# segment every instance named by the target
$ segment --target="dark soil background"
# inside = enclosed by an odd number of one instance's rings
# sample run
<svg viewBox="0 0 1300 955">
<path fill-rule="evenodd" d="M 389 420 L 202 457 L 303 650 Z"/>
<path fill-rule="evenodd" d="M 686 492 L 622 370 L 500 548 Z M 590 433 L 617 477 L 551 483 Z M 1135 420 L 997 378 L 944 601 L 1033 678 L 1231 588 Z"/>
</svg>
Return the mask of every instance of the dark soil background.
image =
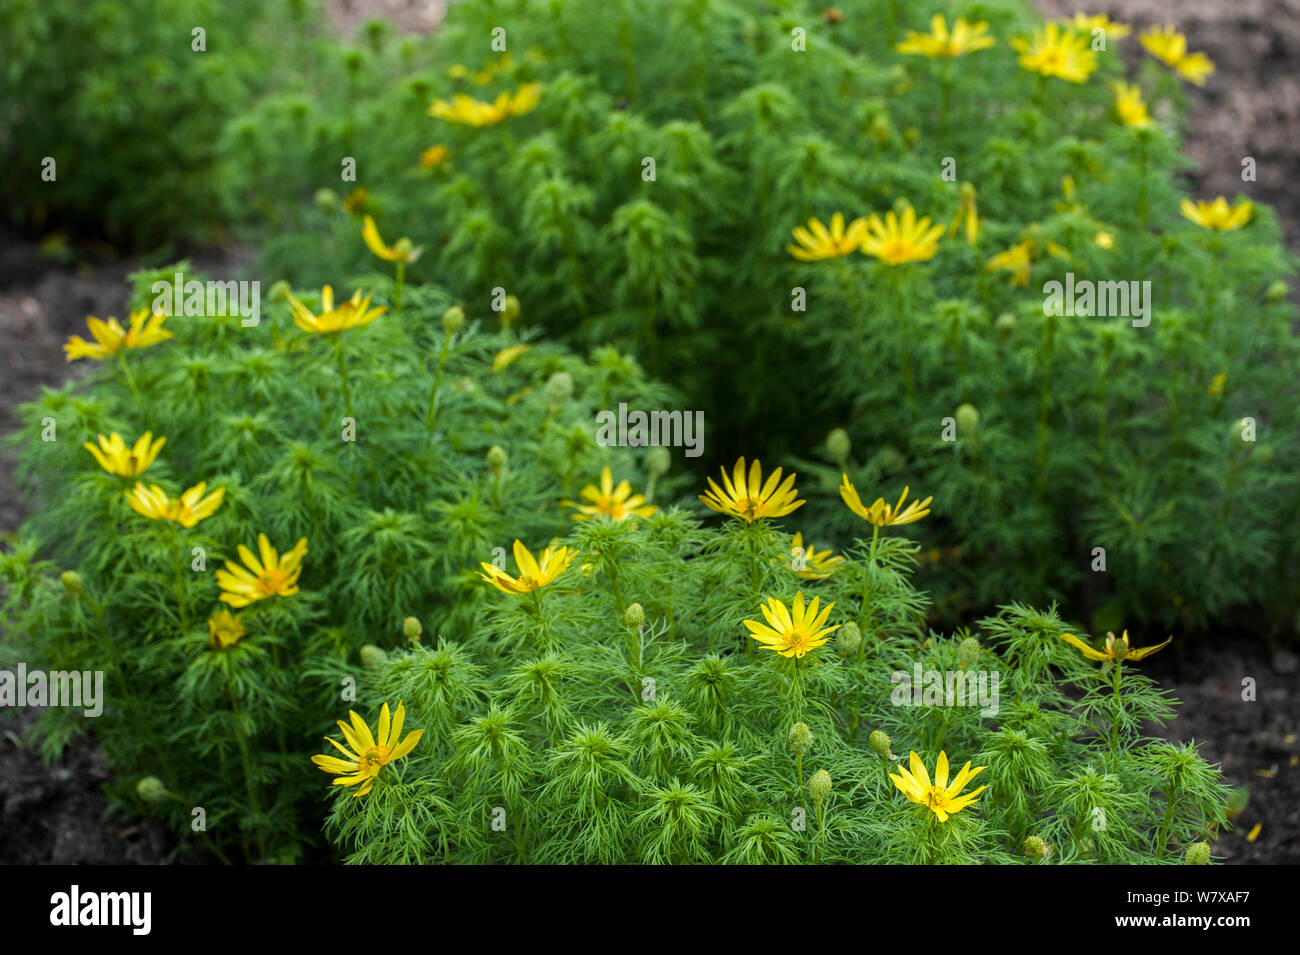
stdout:
<svg viewBox="0 0 1300 955">
<path fill-rule="evenodd" d="M 1277 209 L 1291 251 L 1300 251 L 1300 190 L 1288 187 L 1300 177 L 1300 0 L 1110 0 L 1086 8 L 1138 26 L 1171 21 L 1188 35 L 1190 49 L 1205 51 L 1219 68 L 1204 89 L 1188 88 L 1193 104 L 1185 147 L 1199 167 L 1192 178 L 1192 193 L 1203 198 L 1243 191 Z M 1231 785 L 1250 789 L 1249 803 L 1214 846 L 1214 855 L 1229 863 L 1300 863 L 1300 661 L 1295 654 L 1227 639 L 1179 653 L 1167 652 L 1150 659 L 1142 668 L 1182 701 L 1176 720 L 1152 734 L 1202 742 L 1202 755 L 1221 766 Z M 110 808 L 101 786 L 110 776 L 94 739 L 82 738 L 52 767 L 43 766 L 28 742 L 30 715 L 0 712 L 0 864 L 82 863 L 95 864 L 205 861 L 201 854 L 176 855 L 174 842 L 154 820 L 118 816 Z M 0 231 L 0 435 L 16 429 L 15 407 L 79 371 L 65 363 L 61 346 L 69 334 L 83 332 L 86 315 L 124 315 L 127 275 L 145 263 L 117 256 L 111 248 L 92 244 L 59 258 L 40 246 L 39 239 Z M 405 31 L 433 30 L 441 18 L 444 0 L 329 0 L 331 15 L 347 35 L 369 16 L 387 16 Z M 17 530 L 24 511 L 12 482 L 12 455 L 0 449 L 0 533 Z M 215 274 L 230 273 L 254 260 L 252 249 L 189 250 L 195 268 Z M 1066 16 L 1085 6 L 1080 0 L 1037 0 L 1047 16 Z M 1240 182 L 1241 159 L 1247 155 L 1258 161 L 1258 182 Z M 1256 680 L 1256 701 L 1242 701 L 1242 680 Z M 1135 34 L 1120 42 L 1131 56 L 1139 49 Z"/>
</svg>

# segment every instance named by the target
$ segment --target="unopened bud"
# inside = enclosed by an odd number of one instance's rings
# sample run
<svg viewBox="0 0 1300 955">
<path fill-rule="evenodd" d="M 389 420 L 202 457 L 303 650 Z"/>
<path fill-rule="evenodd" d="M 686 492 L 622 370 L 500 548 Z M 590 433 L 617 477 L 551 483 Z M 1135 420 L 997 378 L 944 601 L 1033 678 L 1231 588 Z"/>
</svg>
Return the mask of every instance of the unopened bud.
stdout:
<svg viewBox="0 0 1300 955">
<path fill-rule="evenodd" d="M 837 635 L 836 642 L 837 650 L 844 655 L 851 655 L 857 652 L 862 642 L 862 633 L 856 622 L 850 621 L 841 627 Z"/>
<path fill-rule="evenodd" d="M 322 188 L 317 190 L 314 196 L 314 203 L 319 210 L 326 212 L 330 212 L 334 211 L 339 207 L 340 201 L 338 194 L 332 189 L 328 188 Z"/>
<path fill-rule="evenodd" d="M 831 776 L 824 768 L 815 772 L 809 781 L 809 791 L 815 803 L 823 803 L 831 792 L 833 785 Z"/>
<path fill-rule="evenodd" d="M 646 460 L 647 471 L 652 476 L 658 478 L 669 471 L 671 464 L 671 453 L 667 447 L 657 446 L 648 453 Z"/>
<path fill-rule="evenodd" d="M 60 576 L 60 580 L 68 595 L 74 599 L 80 598 L 83 593 L 82 579 L 76 571 L 69 570 L 63 572 Z"/>
<path fill-rule="evenodd" d="M 981 652 L 980 642 L 974 637 L 967 637 L 960 642 L 958 649 L 958 660 L 963 668 L 968 668 L 978 663 Z"/>
<path fill-rule="evenodd" d="M 1015 327 L 1017 323 L 1017 317 L 1011 313 L 1000 313 L 995 320 L 995 328 L 999 334 L 1004 336 L 1010 333 Z"/>
<path fill-rule="evenodd" d="M 493 445 L 487 453 L 486 459 L 494 474 L 498 478 L 500 478 L 506 466 L 507 460 L 506 452 L 498 445 Z"/>
<path fill-rule="evenodd" d="M 880 730 L 874 730 L 869 737 L 869 746 L 875 753 L 883 758 L 890 758 L 892 755 L 892 740 L 887 734 Z"/>
<path fill-rule="evenodd" d="M 827 450 L 835 461 L 842 462 L 846 460 L 851 450 L 851 441 L 847 432 L 842 428 L 835 428 L 828 435 L 826 441 Z"/>
<path fill-rule="evenodd" d="M 881 143 L 888 142 L 892 136 L 892 127 L 888 118 L 881 114 L 877 114 L 872 120 L 868 129 L 868 135 L 875 141 Z"/>
<path fill-rule="evenodd" d="M 1031 858 L 1041 859 L 1050 854 L 1051 848 L 1041 837 L 1032 835 L 1024 840 L 1023 847 L 1023 851 L 1025 855 Z"/>
<path fill-rule="evenodd" d="M 360 652 L 360 657 L 363 667 L 370 669 L 376 668 L 384 664 L 387 660 L 387 653 L 381 648 L 372 644 L 368 644 L 361 647 Z"/>
<path fill-rule="evenodd" d="M 409 644 L 418 644 L 423 631 L 421 622 L 413 616 L 409 616 L 404 619 L 402 626 L 403 635 Z"/>
<path fill-rule="evenodd" d="M 544 388 L 544 395 L 548 404 L 553 407 L 561 406 L 571 398 L 574 390 L 573 377 L 567 372 L 561 371 L 553 374 L 548 378 Z"/>
<path fill-rule="evenodd" d="M 624 622 L 627 627 L 634 629 L 638 629 L 644 625 L 646 621 L 646 617 L 644 609 L 640 603 L 632 603 L 627 606 L 624 612 Z"/>
<path fill-rule="evenodd" d="M 521 305 L 519 299 L 514 294 L 510 294 L 505 297 L 504 307 L 501 313 L 501 323 L 504 328 L 509 328 L 518 320 L 521 314 Z"/>
<path fill-rule="evenodd" d="M 810 748 L 813 741 L 813 736 L 807 724 L 802 722 L 794 723 L 789 732 L 789 746 L 796 756 L 803 756 Z"/>
<path fill-rule="evenodd" d="M 1207 843 L 1202 841 L 1189 845 L 1185 854 L 1185 864 L 1190 865 L 1207 865 L 1210 860 L 1211 851 L 1210 847 Z"/>
<path fill-rule="evenodd" d="M 1278 280 L 1271 283 L 1266 290 L 1266 301 L 1270 304 L 1279 304 L 1287 299 L 1289 292 L 1289 285 L 1284 281 Z"/>
<path fill-rule="evenodd" d="M 443 314 L 442 319 L 442 326 L 446 335 L 451 336 L 458 332 L 464 327 L 466 320 L 466 315 L 464 309 L 458 305 L 450 306 Z"/>
<path fill-rule="evenodd" d="M 963 403 L 956 410 L 955 417 L 958 428 L 963 435 L 968 436 L 974 435 L 978 428 L 980 417 L 978 410 L 972 405 L 968 403 Z"/>
<path fill-rule="evenodd" d="M 139 780 L 136 787 L 137 795 L 146 802 L 155 803 L 161 803 L 171 798 L 171 794 L 160 779 L 154 776 L 148 776 Z"/>
</svg>

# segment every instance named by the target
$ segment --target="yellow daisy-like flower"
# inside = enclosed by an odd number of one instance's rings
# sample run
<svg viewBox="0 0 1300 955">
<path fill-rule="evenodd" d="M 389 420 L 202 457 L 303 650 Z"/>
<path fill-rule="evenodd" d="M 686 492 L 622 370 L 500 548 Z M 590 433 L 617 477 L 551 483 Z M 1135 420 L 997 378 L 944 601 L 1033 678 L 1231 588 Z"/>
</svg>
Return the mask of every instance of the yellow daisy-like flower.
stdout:
<svg viewBox="0 0 1300 955">
<path fill-rule="evenodd" d="M 502 91 L 492 103 L 479 100 L 462 93 L 455 94 L 450 101 L 439 99 L 432 104 L 428 115 L 454 123 L 476 127 L 499 124 L 510 118 L 524 115 L 535 109 L 540 102 L 541 94 L 541 84 L 535 82 L 522 85 L 516 92 Z"/>
<path fill-rule="evenodd" d="M 995 254 L 987 262 L 986 267 L 989 271 L 1006 270 L 1011 272 L 1011 281 L 1013 285 L 1027 286 L 1029 282 L 1034 244 L 1032 240 L 1026 239 L 1003 252 Z"/>
<path fill-rule="evenodd" d="M 506 594 L 520 595 L 536 591 L 552 582 L 562 574 L 579 553 L 576 548 L 565 547 L 555 548 L 548 545 L 536 559 L 519 540 L 514 540 L 513 553 L 520 577 L 512 577 L 504 571 L 487 562 L 481 562 L 481 578 Z"/>
<path fill-rule="evenodd" d="M 1113 632 L 1108 632 L 1103 650 L 1096 650 L 1072 634 L 1061 634 L 1062 639 L 1082 652 L 1087 659 L 1095 661 L 1139 661 L 1167 646 L 1172 640 L 1172 636 L 1160 644 L 1138 649 L 1131 649 L 1128 635 L 1126 629 L 1120 638 L 1116 638 Z"/>
<path fill-rule="evenodd" d="M 1131 34 L 1132 30 L 1130 25 L 1111 21 L 1107 14 L 1092 14 L 1076 13 L 1068 22 L 1068 26 L 1081 33 L 1091 36 L 1095 30 L 1100 29 L 1104 31 L 1108 40 L 1119 40 Z"/>
<path fill-rule="evenodd" d="M 1023 68 L 1047 77 L 1055 77 L 1074 83 L 1084 83 L 1097 67 L 1097 58 L 1085 37 L 1068 28 L 1064 29 L 1055 23 L 1048 23 L 1043 27 L 1033 30 L 1030 37 L 1017 37 L 1010 40 L 1010 45 L 1021 54 L 1017 61 Z"/>
<path fill-rule="evenodd" d="M 224 496 L 224 488 L 220 488 L 205 496 L 206 481 L 187 489 L 178 499 L 172 499 L 157 485 L 148 486 L 138 482 L 128 496 L 128 503 L 133 510 L 150 519 L 175 521 L 185 528 L 191 528 L 214 513 L 219 507 Z"/>
<path fill-rule="evenodd" d="M 298 593 L 297 582 L 302 571 L 301 562 L 308 550 L 307 537 L 300 538 L 291 551 L 281 555 L 270 544 L 266 534 L 258 533 L 260 560 L 244 545 L 239 545 L 237 550 L 243 566 L 231 560 L 226 561 L 224 570 L 217 570 L 217 580 L 222 590 L 220 600 L 235 608 L 245 607 L 257 601 L 278 595 L 287 597 Z"/>
<path fill-rule="evenodd" d="M 151 432 L 147 432 L 129 449 L 119 434 L 114 431 L 108 439 L 101 434 L 98 435 L 99 448 L 89 441 L 82 446 L 90 451 L 103 469 L 110 474 L 123 477 L 137 477 L 147 470 L 156 458 L 167 438 L 161 437 L 154 441 Z"/>
<path fill-rule="evenodd" d="M 339 720 L 337 724 L 342 732 L 347 748 L 331 738 L 325 738 L 345 759 L 327 755 L 314 755 L 311 760 L 322 771 L 336 775 L 333 784 L 346 787 L 360 786 L 353 794 L 355 799 L 371 791 L 374 781 L 384 766 L 406 756 L 412 751 L 423 735 L 424 729 L 414 730 L 404 739 L 400 739 L 405 717 L 404 706 L 400 701 L 391 719 L 387 702 L 382 707 L 376 734 L 372 735 L 368 726 L 354 710 L 349 712 L 351 726 Z"/>
<path fill-rule="evenodd" d="M 725 468 L 721 469 L 723 486 L 719 488 L 712 478 L 708 478 L 709 492 L 698 497 L 709 509 L 737 517 L 749 522 L 759 519 L 785 516 L 804 504 L 805 500 L 796 500 L 798 492 L 793 486 L 797 475 L 793 472 L 782 482 L 782 468 L 778 467 L 764 484 L 760 463 L 757 459 L 752 462 L 746 479 L 745 458 L 741 457 L 734 466 L 734 478 L 728 475 Z"/>
<path fill-rule="evenodd" d="M 84 358 L 102 360 L 123 350 L 148 347 L 175 337 L 172 333 L 162 327 L 167 314 L 154 314 L 147 308 L 130 313 L 129 328 L 124 329 L 115 317 L 110 317 L 106 322 L 92 316 L 87 318 L 88 329 L 95 340 L 92 344 L 75 334 L 63 346 L 68 362 Z"/>
<path fill-rule="evenodd" d="M 221 609 L 212 615 L 208 621 L 209 633 L 209 644 L 212 649 L 225 650 L 233 646 L 245 637 L 245 632 L 240 615 L 232 615 L 229 610 Z"/>
<path fill-rule="evenodd" d="M 422 153 L 420 159 L 420 164 L 422 168 L 433 168 L 440 165 L 448 159 L 449 151 L 445 145 L 438 144 L 429 148 Z"/>
<path fill-rule="evenodd" d="M 574 501 L 566 500 L 561 502 L 562 506 L 577 508 L 578 513 L 573 515 L 574 520 L 584 521 L 604 516 L 620 522 L 634 516 L 649 517 L 657 511 L 656 506 L 646 504 L 642 494 L 632 494 L 630 483 L 624 479 L 616 488 L 613 484 L 611 468 L 607 467 L 602 470 L 600 488 L 590 485 L 580 490 L 580 497 L 591 503 L 585 505 Z"/>
<path fill-rule="evenodd" d="M 500 115 L 502 120 L 524 115 L 534 110 L 540 103 L 542 87 L 540 82 L 525 83 L 513 94 L 506 92 L 501 93 L 494 102 L 493 109 Z"/>
<path fill-rule="evenodd" d="M 413 263 L 418 259 L 422 251 L 421 247 L 414 247 L 408 238 L 399 239 L 395 245 L 388 245 L 384 243 L 371 216 L 365 215 L 362 233 L 362 238 L 371 252 L 378 257 L 387 261 L 396 262 Z"/>
<path fill-rule="evenodd" d="M 936 763 L 933 785 L 924 764 L 916 752 L 911 752 L 909 762 L 910 770 L 900 767 L 898 773 L 889 775 L 899 790 L 912 802 L 930 809 L 942 824 L 951 816 L 973 804 L 986 787 L 982 785 L 968 794 L 961 794 L 961 790 L 976 776 L 988 767 L 972 768 L 969 761 L 949 784 L 949 766 L 946 752 L 941 752 Z"/>
<path fill-rule="evenodd" d="M 928 217 L 918 220 L 911 204 L 905 204 L 901 217 L 891 210 L 883 219 L 878 214 L 872 214 L 866 222 L 866 234 L 860 242 L 859 250 L 864 254 L 872 256 L 890 265 L 897 265 L 931 260 L 937 253 L 938 241 L 945 231 L 942 224 L 932 224 Z"/>
<path fill-rule="evenodd" d="M 836 555 L 830 550 L 817 551 L 811 544 L 805 547 L 801 531 L 794 536 L 791 546 L 792 568 L 800 578 L 816 580 L 828 578 L 844 560 L 843 556 Z"/>
<path fill-rule="evenodd" d="M 1154 124 L 1142 99 L 1140 87 L 1135 84 L 1131 85 L 1123 82 L 1116 82 L 1113 86 L 1116 98 L 1116 110 L 1122 124 L 1128 127 L 1141 129 L 1150 127 Z"/>
<path fill-rule="evenodd" d="M 494 358 L 492 364 L 492 368 L 494 372 L 499 372 L 511 364 L 526 351 L 532 347 L 527 344 L 516 344 L 502 349 Z"/>
<path fill-rule="evenodd" d="M 784 657 L 802 658 L 810 651 L 827 644 L 830 634 L 840 626 L 825 627 L 834 604 L 829 602 L 819 613 L 820 597 L 814 597 L 806 609 L 800 591 L 789 609 L 778 599 L 772 598 L 759 607 L 768 625 L 752 620 L 742 621 L 752 638 L 760 642 L 764 649 L 769 649 Z"/>
<path fill-rule="evenodd" d="M 864 506 L 856 489 L 844 473 L 843 482 L 840 488 L 841 497 L 852 512 L 877 527 L 906 525 L 921 520 L 930 513 L 929 506 L 933 499 L 932 495 L 923 501 L 914 500 L 904 506 L 910 487 L 905 487 L 897 503 L 891 507 L 883 498 L 879 498 L 869 507 Z"/>
<path fill-rule="evenodd" d="M 994 46 L 996 41 L 987 34 L 988 24 L 985 20 L 972 24 L 963 17 L 956 18 L 950 32 L 943 14 L 935 13 L 931 19 L 931 29 L 929 34 L 909 30 L 904 41 L 897 44 L 895 48 L 899 53 L 924 55 L 933 58 L 953 58 Z"/>
<path fill-rule="evenodd" d="M 362 299 L 360 290 L 356 291 L 351 299 L 343 302 L 336 307 L 332 287 L 325 285 L 321 295 L 322 311 L 320 315 L 315 314 L 290 293 L 286 292 L 296 325 L 305 331 L 315 334 L 335 333 L 369 324 L 387 311 L 387 307 L 369 308 L 370 295 Z"/>
<path fill-rule="evenodd" d="M 789 245 L 785 248 L 794 257 L 803 261 L 816 261 L 842 257 L 858 249 L 860 242 L 865 236 L 866 220 L 862 218 L 855 219 L 846 229 L 844 216 L 837 211 L 832 217 L 829 231 L 818 218 L 809 219 L 807 227 L 794 227 L 792 233 L 798 245 Z"/>
<path fill-rule="evenodd" d="M 1203 52 L 1187 53 L 1186 36 L 1174 29 L 1172 25 L 1166 25 L 1162 28 L 1156 27 L 1142 33 L 1139 38 L 1142 45 L 1150 54 L 1176 71 L 1181 77 L 1195 85 L 1204 86 L 1208 77 L 1216 70 L 1213 63 Z"/>
<path fill-rule="evenodd" d="M 1250 221 L 1253 215 L 1253 202 L 1245 200 L 1235 206 L 1230 206 L 1225 197 L 1220 196 L 1211 202 L 1199 201 L 1195 203 L 1188 199 L 1183 199 L 1180 205 L 1181 215 L 1203 228 L 1221 231 L 1228 231 L 1240 229 Z"/>
</svg>

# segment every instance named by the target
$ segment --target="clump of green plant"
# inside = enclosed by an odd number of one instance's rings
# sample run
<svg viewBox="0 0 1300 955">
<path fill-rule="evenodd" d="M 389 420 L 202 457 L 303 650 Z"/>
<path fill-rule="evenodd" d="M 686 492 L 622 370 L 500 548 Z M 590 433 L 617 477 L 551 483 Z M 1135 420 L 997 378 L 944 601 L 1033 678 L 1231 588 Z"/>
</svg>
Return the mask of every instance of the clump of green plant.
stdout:
<svg viewBox="0 0 1300 955">
<path fill-rule="evenodd" d="M 118 795 L 164 814 L 178 833 L 197 834 L 222 859 L 291 861 L 319 841 L 319 811 L 310 766 L 300 754 L 320 737 L 366 667 L 419 636 L 407 617 L 450 639 L 468 638 L 484 600 L 472 570 L 481 562 L 503 562 L 516 535 L 538 546 L 567 529 L 572 511 L 559 502 L 576 497 L 605 467 L 649 493 L 672 491 L 666 461 L 656 457 L 647 476 L 632 452 L 597 445 L 589 422 L 616 395 L 652 406 L 670 401 L 670 392 L 646 382 L 635 362 L 606 347 L 585 358 L 516 330 L 509 309 L 483 326 L 437 287 L 407 286 L 399 312 L 386 289 L 375 296 L 272 292 L 259 315 L 173 310 L 167 284 L 178 271 L 201 292 L 205 286 L 184 264 L 137 277 L 129 323 L 91 318 L 91 341 L 73 336 L 68 358 L 84 358 L 95 370 L 21 408 L 19 475 L 32 515 L 18 540 L 0 552 L 2 660 L 49 672 L 99 671 L 107 698 L 97 719 L 83 719 L 83 709 L 51 706 L 41 712 L 42 752 L 53 759 L 73 732 L 92 730 L 118 773 Z"/>
<path fill-rule="evenodd" d="M 843 556 L 801 544 L 775 521 L 801 505 L 792 481 L 743 463 L 701 499 L 728 519 L 718 527 L 684 507 L 585 521 L 545 555 L 517 551 L 518 575 L 488 565 L 482 575 L 493 600 L 480 623 L 462 639 L 439 638 L 391 654 L 366 674 L 358 704 L 314 760 L 337 787 L 327 830 L 348 861 L 360 863 L 1089 863 L 1182 862 L 1186 845 L 1211 840 L 1225 821 L 1227 789 L 1195 748 L 1144 736 L 1142 727 L 1168 718 L 1175 703 L 1133 665 L 1160 647 L 1130 648 L 1127 632 L 1096 650 L 1051 611 L 1010 604 L 972 629 L 943 637 L 925 627 L 926 598 L 910 582 L 920 546 L 886 529 L 925 518 L 927 501 L 896 509 L 845 493 L 853 513 L 873 526 Z"/>
</svg>

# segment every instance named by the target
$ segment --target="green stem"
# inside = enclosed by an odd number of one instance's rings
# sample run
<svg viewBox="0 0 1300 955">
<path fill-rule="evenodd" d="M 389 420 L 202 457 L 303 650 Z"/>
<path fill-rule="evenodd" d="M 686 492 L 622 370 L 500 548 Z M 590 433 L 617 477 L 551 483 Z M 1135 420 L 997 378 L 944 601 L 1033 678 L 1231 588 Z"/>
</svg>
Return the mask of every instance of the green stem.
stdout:
<svg viewBox="0 0 1300 955">
<path fill-rule="evenodd" d="M 395 313 L 400 316 L 402 309 L 402 295 L 404 283 L 405 261 L 398 260 L 396 264 L 395 295 Z"/>
<path fill-rule="evenodd" d="M 347 417 L 354 418 L 352 400 L 347 372 L 346 361 L 341 338 L 341 332 L 334 332 L 334 341 L 341 381 L 342 391 L 344 398 Z"/>
<path fill-rule="evenodd" d="M 231 671 L 228 686 L 234 727 L 240 751 L 250 811 L 257 817 L 257 843 L 260 858 L 265 858 L 266 854 L 260 805 L 253 777 L 251 756 L 246 735 L 243 730 L 241 713 L 233 675 Z"/>
</svg>

